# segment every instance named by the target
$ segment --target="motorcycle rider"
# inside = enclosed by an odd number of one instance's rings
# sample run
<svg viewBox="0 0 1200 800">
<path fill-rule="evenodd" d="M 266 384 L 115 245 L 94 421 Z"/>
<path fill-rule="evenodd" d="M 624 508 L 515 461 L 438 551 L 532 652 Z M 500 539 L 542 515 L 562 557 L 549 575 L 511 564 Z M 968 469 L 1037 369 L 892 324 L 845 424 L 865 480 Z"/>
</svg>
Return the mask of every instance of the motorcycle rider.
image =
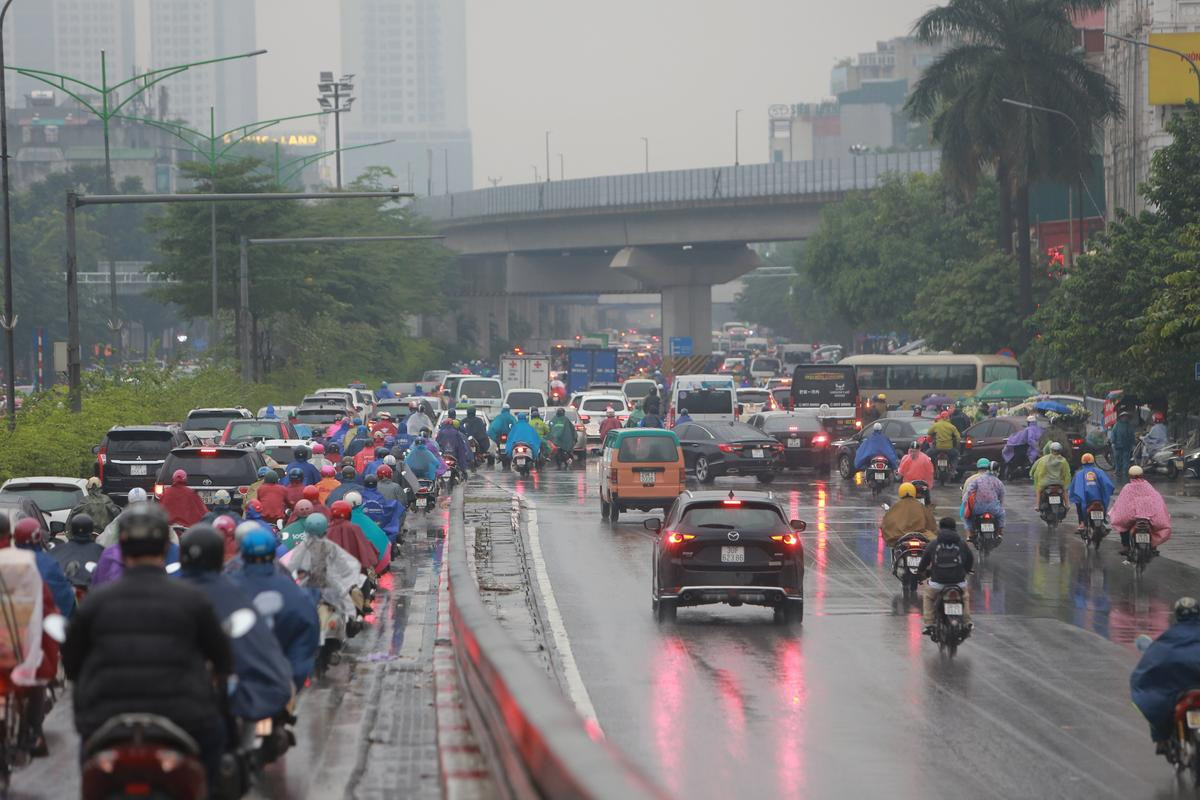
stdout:
<svg viewBox="0 0 1200 800">
<path fill-rule="evenodd" d="M 13 531 L 13 545 L 19 549 L 30 551 L 34 554 L 36 565 L 43 582 L 50 590 L 59 613 L 68 618 L 74 613 L 76 606 L 74 588 L 57 562 L 43 548 L 44 533 L 38 520 L 27 517 L 18 521 Z"/>
<path fill-rule="evenodd" d="M 953 410 L 949 417 L 949 421 L 957 428 L 961 435 L 971 424 L 971 418 L 964 412 L 962 400 L 954 404 Z"/>
<path fill-rule="evenodd" d="M 341 479 L 338 486 L 327 495 L 324 502 L 327 506 L 331 506 L 333 502 L 343 499 L 348 492 L 361 489 L 362 485 L 353 466 L 344 466 L 341 471 Z"/>
<path fill-rule="evenodd" d="M 293 453 L 294 460 L 287 466 L 286 474 L 290 477 L 297 468 L 301 471 L 304 485 L 317 484 L 321 480 L 320 470 L 309 461 L 310 455 L 308 448 L 302 445 L 294 448 Z"/>
<path fill-rule="evenodd" d="M 926 432 L 934 453 L 934 461 L 943 452 L 947 453 L 949 474 L 952 476 L 957 475 L 958 449 L 962 438 L 959 430 L 949 419 L 943 411 Z"/>
<path fill-rule="evenodd" d="M 573 461 L 573 456 L 576 439 L 576 433 L 575 426 L 565 414 L 565 409 L 560 407 L 556 410 L 555 415 L 550 424 L 548 439 L 562 455 L 562 464 L 568 464 Z"/>
<path fill-rule="evenodd" d="M 482 418 L 478 416 L 476 408 L 472 405 L 466 411 L 461 430 L 466 436 L 475 441 L 477 455 L 481 457 L 487 454 L 489 444 L 487 427 Z"/>
<path fill-rule="evenodd" d="M 1114 470 L 1119 480 L 1124 480 L 1128 472 L 1133 449 L 1135 444 L 1135 431 L 1130 420 L 1131 416 L 1129 410 L 1124 410 L 1119 413 L 1116 421 L 1109 432 L 1108 438 L 1112 449 Z"/>
<path fill-rule="evenodd" d="M 272 470 L 263 477 L 263 485 L 259 488 L 256 499 L 262 504 L 262 513 L 265 518 L 273 521 L 286 517 L 287 495 L 287 489 L 278 483 L 278 475 Z"/>
<path fill-rule="evenodd" d="M 382 381 L 379 389 L 375 393 L 376 399 L 378 400 L 395 398 L 396 396 L 393 390 L 391 390 L 386 381 Z"/>
<path fill-rule="evenodd" d="M 358 561 L 340 546 L 326 539 L 329 522 L 320 514 L 312 514 L 304 521 L 304 539 L 283 557 L 283 563 L 291 573 L 297 575 L 297 583 L 303 588 L 311 589 L 321 601 L 347 621 L 354 619 L 360 609 L 365 610 L 365 604 L 361 590 L 361 567 Z M 326 610 L 317 606 L 322 627 L 327 624 Z"/>
<path fill-rule="evenodd" d="M 886 394 L 878 393 L 872 400 L 871 404 L 863 410 L 861 416 L 864 428 L 867 425 L 887 416 Z"/>
<path fill-rule="evenodd" d="M 465 438 L 453 424 L 455 419 L 448 415 L 455 412 L 451 410 L 439 428 L 436 439 L 442 452 L 454 457 L 457 461 L 460 470 L 465 471 L 472 465 L 474 456 Z"/>
<path fill-rule="evenodd" d="M 540 410 L 536 407 L 531 407 L 529 411 L 529 423 L 537 432 L 539 436 L 544 441 L 548 438 L 550 427 L 546 421 L 540 414 Z"/>
<path fill-rule="evenodd" d="M 937 524 L 931 507 L 927 506 L 916 497 L 916 489 L 911 482 L 904 482 L 899 486 L 897 503 L 884 514 L 881 527 L 881 534 L 889 547 L 893 547 L 906 533 L 921 532 L 927 540 L 932 540 L 937 532 Z"/>
<path fill-rule="evenodd" d="M 661 418 L 661 400 L 656 386 L 652 386 L 642 401 L 641 406 L 644 417 L 650 417 Z M 654 427 L 661 427 L 660 425 Z"/>
<path fill-rule="evenodd" d="M 1150 429 L 1142 438 L 1143 451 L 1142 456 L 1142 466 L 1152 463 L 1155 454 L 1167 444 L 1169 434 L 1165 422 L 1165 418 L 1162 412 L 1155 411 L 1152 417 L 1152 425 Z"/>
<path fill-rule="evenodd" d="M 388 449 L 381 445 L 374 448 L 372 460 L 364 464 L 360 474 L 364 477 L 375 475 L 379 467 L 385 463 L 384 460 L 389 453 Z"/>
<path fill-rule="evenodd" d="M 210 510 L 204 516 L 201 521 L 210 523 L 220 516 L 228 516 L 233 517 L 240 521 L 240 515 L 232 508 L 232 499 L 230 493 L 224 489 L 220 489 L 213 494 L 213 504 Z"/>
<path fill-rule="evenodd" d="M 169 524 L 189 527 L 202 519 L 209 512 L 197 492 L 190 488 L 187 483 L 188 473 L 180 468 L 173 472 L 171 484 L 163 489 L 160 500 L 161 505 L 166 514 Z"/>
<path fill-rule="evenodd" d="M 168 519 L 162 508 L 144 503 L 126 510 L 118 519 L 119 541 L 127 571 L 118 581 L 93 589 L 71 622 L 61 653 L 67 678 L 74 684 L 72 695 L 76 728 L 84 741 L 113 716 L 126 713 L 149 713 L 166 717 L 186 731 L 199 746 L 210 784 L 216 786 L 226 739 L 226 728 L 213 687 L 213 676 L 223 679 L 233 672 L 233 659 L 229 642 L 207 597 L 195 587 L 168 577 L 164 569 L 168 537 Z"/>
<path fill-rule="evenodd" d="M 605 417 L 600 423 L 599 430 L 599 436 L 602 443 L 609 432 L 621 427 L 620 420 L 616 417 L 615 410 L 610 406 L 606 408 Z M 677 419 L 676 425 L 680 424 Z"/>
<path fill-rule="evenodd" d="M 265 620 L 256 617 L 253 627 L 241 636 L 230 640 L 236 681 L 230 683 L 229 712 L 236 718 L 252 722 L 273 717 L 285 709 L 293 694 L 291 666 Z M 191 528 L 180 540 L 180 576 L 183 581 L 196 587 L 207 597 L 219 619 L 226 620 L 238 609 L 253 609 L 251 600 L 232 579 L 221 572 L 224 563 L 225 543 L 222 536 L 212 526 L 202 523 Z"/>
<path fill-rule="evenodd" d="M 924 481 L 927 486 L 932 486 L 934 478 L 934 468 L 932 460 L 921 449 L 918 441 L 914 440 L 910 444 L 907 454 L 901 460 L 897 472 L 901 479 L 906 482 Z"/>
<path fill-rule="evenodd" d="M 399 535 L 407 507 L 404 502 L 385 497 L 379 490 L 380 478 L 376 475 L 367 477 L 361 490 L 348 493 L 345 499 L 351 504 L 352 510 L 351 520 L 362 528 L 377 549 L 384 547 L 390 552 L 390 544 L 394 543 Z M 379 530 L 379 537 L 374 537 L 371 527 Z M 385 562 L 379 569 L 380 573 L 387 567 Z M 385 553 L 384 561 L 388 560 Z"/>
<path fill-rule="evenodd" d="M 286 479 L 285 492 L 285 506 L 289 509 L 293 509 L 296 503 L 304 497 L 304 490 L 307 486 L 304 482 L 302 469 L 296 467 L 292 467 Z"/>
<path fill-rule="evenodd" d="M 93 573 L 86 568 L 87 563 L 93 563 L 93 570 L 98 562 L 104 549 L 96 540 L 93 521 L 88 514 L 78 514 L 68 521 L 67 541 L 57 542 L 49 551 L 50 556 L 58 563 L 67 579 L 76 587 L 90 587 Z"/>
<path fill-rule="evenodd" d="M 81 503 L 72 509 L 68 516 L 68 522 L 77 515 L 84 514 L 90 517 L 94 526 L 101 530 L 108 526 L 121 512 L 120 507 L 107 495 L 101 491 L 102 485 L 99 478 L 91 477 L 86 481 L 86 494 Z"/>
<path fill-rule="evenodd" d="M 873 424 L 871 434 L 864 438 L 857 450 L 855 458 L 855 471 L 861 471 L 875 457 L 885 457 L 893 471 L 898 467 L 899 459 L 891 442 L 884 433 L 882 424 L 877 422 Z"/>
<path fill-rule="evenodd" d="M 1185 596 L 1178 599 L 1174 607 L 1175 622 L 1160 635 L 1145 651 L 1130 678 L 1131 699 L 1146 718 L 1158 754 L 1166 754 L 1169 741 L 1174 734 L 1175 720 L 1175 706 L 1181 695 L 1200 686 L 1200 605 L 1194 598 Z"/>
<path fill-rule="evenodd" d="M 1041 509 L 1044 499 L 1044 492 L 1047 487 L 1057 485 L 1065 488 L 1070 485 L 1071 475 L 1070 465 L 1062 455 L 1062 446 L 1058 441 L 1047 443 L 1043 455 L 1031 466 L 1030 475 L 1035 487 L 1036 508 Z"/>
<path fill-rule="evenodd" d="M 1069 490 L 1069 498 L 1076 508 L 1079 522 L 1078 529 L 1084 530 L 1088 504 L 1099 501 L 1106 511 L 1115 488 L 1113 483 L 1105 471 L 1095 464 L 1095 459 L 1092 453 L 1084 453 L 1081 458 L 1081 468 L 1072 479 Z"/>
<path fill-rule="evenodd" d="M 516 421 L 512 413 L 508 404 L 504 404 L 501 409 L 500 413 L 492 420 L 488 427 L 488 435 L 498 447 L 501 445 L 501 437 L 507 435 Z"/>
<path fill-rule="evenodd" d="M 1121 553 L 1127 556 L 1130 543 L 1129 533 L 1138 519 L 1148 519 L 1151 525 L 1151 545 L 1156 549 L 1171 536 L 1171 519 L 1163 498 L 1151 484 L 1145 480 L 1142 468 L 1134 464 L 1129 470 L 1129 481 L 1117 495 L 1109 514 L 1111 524 L 1120 534 L 1122 546 Z"/>
<path fill-rule="evenodd" d="M 926 547 L 918 570 L 920 575 L 928 575 L 928 581 L 923 589 L 923 606 L 924 636 L 933 633 L 935 605 L 940 591 L 947 586 L 956 585 L 963 591 L 964 605 L 963 619 L 968 631 L 972 629 L 970 614 L 970 597 L 966 576 L 973 571 L 974 555 L 956 530 L 956 524 L 952 517 L 944 517 L 939 522 L 936 538 Z"/>
<path fill-rule="evenodd" d="M 405 459 L 405 463 L 419 480 L 431 481 L 436 480 L 439 460 L 425 445 L 426 440 L 422 437 L 418 437 Z"/>
<path fill-rule="evenodd" d="M 1002 458 L 1006 466 L 1006 474 L 1011 478 L 1016 468 L 1026 465 L 1031 465 L 1037 460 L 1040 442 L 1044 431 L 1038 423 L 1036 416 L 1031 415 L 1026 418 L 1026 427 L 1009 436 L 1002 451 Z"/>
<path fill-rule="evenodd" d="M 977 473 L 965 484 L 960 508 L 960 512 L 968 531 L 968 540 L 975 540 L 971 521 L 976 517 L 989 512 L 995 519 L 997 528 L 996 533 L 998 539 L 1004 526 L 1004 511 L 1005 487 L 1002 481 L 991 472 L 991 461 L 986 458 L 981 458 L 976 462 Z"/>
<path fill-rule="evenodd" d="M 403 486 L 395 480 L 395 472 L 392 466 L 385 464 L 377 471 L 376 476 L 378 483 L 376 489 L 385 500 L 395 501 L 402 506 L 406 506 L 410 498 L 405 486 Z M 415 492 L 415 487 L 410 490 Z"/>
<path fill-rule="evenodd" d="M 417 410 L 411 411 L 405 422 L 405 428 L 409 436 L 417 436 L 422 429 L 432 429 L 435 424 L 427 411 L 428 403 L 420 405 Z"/>
<path fill-rule="evenodd" d="M 336 477 L 337 474 L 336 469 L 332 464 L 325 464 L 321 469 L 322 479 L 316 484 L 318 491 L 318 498 L 321 503 L 325 503 L 330 493 L 340 486 L 340 482 Z"/>
<path fill-rule="evenodd" d="M 377 419 L 371 426 L 372 435 L 378 432 L 383 432 L 386 438 L 388 436 L 395 437 L 398 431 L 396 424 L 393 422 L 391 414 L 385 411 L 379 414 Z"/>
<path fill-rule="evenodd" d="M 290 575 L 276 567 L 276 538 L 267 530 L 261 527 L 246 533 L 241 542 L 242 567 L 229 576 L 253 600 L 264 592 L 277 592 L 283 600 L 282 608 L 268 619 L 271 629 L 290 665 L 294 692 L 299 692 L 312 671 L 319 644 L 319 622 L 315 604 L 309 594 L 295 584 Z"/>
<path fill-rule="evenodd" d="M 525 444 L 530 447 L 532 458 L 536 462 L 540 454 L 542 442 L 538 432 L 527 422 L 526 413 L 518 414 L 517 421 L 510 430 L 505 447 L 506 456 L 511 457 L 514 446 L 519 443 Z"/>
</svg>

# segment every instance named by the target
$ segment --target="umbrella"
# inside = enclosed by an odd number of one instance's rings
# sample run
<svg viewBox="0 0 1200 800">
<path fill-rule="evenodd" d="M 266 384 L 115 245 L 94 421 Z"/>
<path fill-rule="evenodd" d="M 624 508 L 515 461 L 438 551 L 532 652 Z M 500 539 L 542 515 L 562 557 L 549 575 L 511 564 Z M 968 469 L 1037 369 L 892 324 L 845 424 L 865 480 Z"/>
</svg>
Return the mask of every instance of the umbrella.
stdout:
<svg viewBox="0 0 1200 800">
<path fill-rule="evenodd" d="M 1043 400 L 1034 404 L 1034 408 L 1039 411 L 1048 412 L 1052 412 L 1060 414 L 1070 414 L 1071 410 L 1061 402 L 1049 400 Z"/>
<path fill-rule="evenodd" d="M 921 401 L 925 407 L 938 406 L 946 406 L 953 405 L 955 401 L 948 396 L 941 394 L 932 394 Z"/>
<path fill-rule="evenodd" d="M 1015 379 L 1001 379 L 988 384 L 976 394 L 978 400 L 985 401 L 1014 400 L 1021 401 L 1038 394 L 1038 390 L 1030 383 Z"/>
</svg>

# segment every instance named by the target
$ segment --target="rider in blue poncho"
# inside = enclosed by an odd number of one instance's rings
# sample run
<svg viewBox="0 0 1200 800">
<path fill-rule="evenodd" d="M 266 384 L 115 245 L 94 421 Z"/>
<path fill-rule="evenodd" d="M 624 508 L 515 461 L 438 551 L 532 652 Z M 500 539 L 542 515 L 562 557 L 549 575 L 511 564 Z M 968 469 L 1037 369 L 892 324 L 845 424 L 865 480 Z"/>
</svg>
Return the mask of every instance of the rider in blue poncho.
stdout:
<svg viewBox="0 0 1200 800">
<path fill-rule="evenodd" d="M 507 404 L 505 404 L 498 415 L 489 424 L 487 432 L 489 437 L 499 445 L 501 436 L 509 433 L 516 421 Z"/>
<path fill-rule="evenodd" d="M 898 467 L 899 459 L 892 443 L 883 432 L 882 424 L 875 423 L 871 434 L 865 437 L 857 450 L 855 458 L 855 469 L 860 470 L 870 463 L 871 459 L 877 456 L 885 457 L 893 471 Z"/>
<path fill-rule="evenodd" d="M 508 433 L 508 438 L 506 446 L 506 455 L 511 457 L 514 445 L 518 443 L 524 443 L 529 445 L 534 459 L 538 458 L 541 447 L 541 438 L 535 429 L 530 425 L 526 414 L 523 412 L 518 415 L 517 420 Z"/>
<path fill-rule="evenodd" d="M 1095 464 L 1094 456 L 1090 453 L 1086 453 L 1082 456 L 1080 469 L 1072 478 L 1069 489 L 1069 500 L 1075 504 L 1080 528 L 1083 529 L 1087 506 L 1094 502 L 1100 502 L 1105 510 L 1107 510 L 1115 489 L 1114 484 L 1105 471 Z"/>
<path fill-rule="evenodd" d="M 1165 744 L 1172 734 L 1174 719 L 1174 707 L 1181 694 L 1200 687 L 1200 605 L 1192 597 L 1182 597 L 1175 604 L 1175 623 L 1153 642 L 1145 652 L 1130 678 L 1131 698 L 1150 724 L 1152 738 L 1159 746 L 1160 753 L 1165 751 Z"/>
<path fill-rule="evenodd" d="M 440 460 L 425 446 L 426 440 L 419 436 L 405 458 L 405 462 L 419 480 L 435 480 Z"/>
</svg>

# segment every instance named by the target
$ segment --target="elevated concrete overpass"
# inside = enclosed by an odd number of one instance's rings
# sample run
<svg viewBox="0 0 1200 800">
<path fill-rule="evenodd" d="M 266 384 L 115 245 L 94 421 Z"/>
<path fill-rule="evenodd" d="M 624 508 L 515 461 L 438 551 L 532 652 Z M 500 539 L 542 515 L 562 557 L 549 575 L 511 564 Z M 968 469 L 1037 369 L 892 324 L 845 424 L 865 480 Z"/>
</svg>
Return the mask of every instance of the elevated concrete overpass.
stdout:
<svg viewBox="0 0 1200 800">
<path fill-rule="evenodd" d="M 711 328 L 711 286 L 730 281 L 761 265 L 750 243 L 803 240 L 816 231 L 823 207 L 852 191 L 873 189 L 886 174 L 932 173 L 940 168 L 939 150 L 846 156 L 835 160 L 772 163 L 631 174 L 490 188 L 417 199 L 412 209 L 431 220 L 468 275 L 475 318 L 492 320 L 478 347 L 484 354 L 491 349 L 491 331 L 507 340 L 508 318 L 514 307 L 522 318 L 540 319 L 538 296 L 656 293 L 662 296 L 663 337 L 691 337 L 697 355 L 709 351 Z M 571 324 L 588 325 L 586 314 Z"/>
</svg>

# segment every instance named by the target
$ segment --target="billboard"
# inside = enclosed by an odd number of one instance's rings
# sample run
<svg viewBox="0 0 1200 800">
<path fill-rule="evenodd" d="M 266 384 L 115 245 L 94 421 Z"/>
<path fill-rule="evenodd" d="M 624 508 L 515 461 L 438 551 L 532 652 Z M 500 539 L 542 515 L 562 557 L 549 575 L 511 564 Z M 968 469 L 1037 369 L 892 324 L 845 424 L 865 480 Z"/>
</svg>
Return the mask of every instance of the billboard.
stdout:
<svg viewBox="0 0 1200 800">
<path fill-rule="evenodd" d="M 1148 49 L 1149 87 L 1149 102 L 1153 105 L 1183 105 L 1187 100 L 1200 101 L 1199 79 L 1188 61 L 1200 62 L 1200 33 L 1151 33 L 1148 43 L 1184 53 L 1187 59 L 1173 53 Z"/>
</svg>

